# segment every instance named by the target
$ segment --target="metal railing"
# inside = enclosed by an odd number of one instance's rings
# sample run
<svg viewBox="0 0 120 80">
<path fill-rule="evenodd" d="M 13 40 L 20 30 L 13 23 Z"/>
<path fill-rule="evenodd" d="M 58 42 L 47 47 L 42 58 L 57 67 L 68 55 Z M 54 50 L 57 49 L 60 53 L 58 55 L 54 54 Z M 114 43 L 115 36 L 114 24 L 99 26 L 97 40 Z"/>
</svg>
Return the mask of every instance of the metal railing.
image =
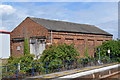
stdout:
<svg viewBox="0 0 120 80">
<path fill-rule="evenodd" d="M 99 59 L 100 58 L 95 58 L 91 57 L 93 58 L 83 58 L 77 59 L 71 60 L 73 59 L 69 60 L 54 61 L 48 62 L 44 62 L 32 63 L 22 64 L 10 65 L 0 66 L 0 69 L 2 69 L 2 73 L 1 71 L 0 74 L 2 74 L 2 78 L 5 79 L 5 78 L 9 79 L 13 78 L 11 79 L 15 78 L 13 79 L 19 79 L 23 78 L 37 75 L 41 75 L 51 73 L 63 71 L 68 70 L 74 69 L 87 67 L 92 66 L 104 65 L 105 64 L 112 63 L 117 61 L 117 58 L 106 58 L 106 57 Z"/>
</svg>

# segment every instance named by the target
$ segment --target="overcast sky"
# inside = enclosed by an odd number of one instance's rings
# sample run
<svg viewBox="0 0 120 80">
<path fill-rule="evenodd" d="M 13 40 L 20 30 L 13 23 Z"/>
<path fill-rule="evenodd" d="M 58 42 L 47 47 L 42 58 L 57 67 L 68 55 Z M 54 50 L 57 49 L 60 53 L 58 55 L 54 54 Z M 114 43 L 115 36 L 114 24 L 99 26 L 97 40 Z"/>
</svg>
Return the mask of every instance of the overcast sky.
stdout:
<svg viewBox="0 0 120 80">
<path fill-rule="evenodd" d="M 95 25 L 104 30 L 114 35 L 114 39 L 118 37 L 118 2 L 112 2 L 113 0 L 110 0 L 111 2 L 97 2 L 99 0 L 96 0 L 96 2 L 47 2 L 48 1 L 46 0 L 43 1 L 47 1 L 45 2 L 7 2 L 8 1 L 6 0 L 3 1 L 7 1 L 2 3 L 0 6 L 0 17 L 1 15 L 0 22 L 0 28 L 1 30 L 12 31 L 16 26 L 20 24 L 20 22 L 24 20 L 27 17 L 34 17 L 50 19 L 60 20 L 65 21 L 79 23 L 84 24 L 88 24 Z M 87 0 L 90 1 L 94 1 L 92 0 Z M 118 1 L 119 0 L 114 0 L 114 1 Z M 19 1 L 21 0 L 17 0 L 15 1 Z M 25 0 L 23 1 L 27 1 L 29 0 Z M 37 1 L 39 0 L 35 0 Z M 71 1 L 73 0 L 69 0 Z M 102 0 L 104 1 L 106 0 Z"/>
</svg>

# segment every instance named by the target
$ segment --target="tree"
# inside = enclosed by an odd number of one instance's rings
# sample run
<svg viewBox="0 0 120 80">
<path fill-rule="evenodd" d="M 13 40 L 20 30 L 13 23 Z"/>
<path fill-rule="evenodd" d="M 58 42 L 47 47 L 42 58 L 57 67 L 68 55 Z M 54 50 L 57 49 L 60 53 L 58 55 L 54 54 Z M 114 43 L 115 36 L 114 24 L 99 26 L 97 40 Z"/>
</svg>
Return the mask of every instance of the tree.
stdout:
<svg viewBox="0 0 120 80">
<path fill-rule="evenodd" d="M 24 38 L 24 53 L 25 55 L 30 54 L 29 43 L 29 39 L 28 38 Z"/>
<path fill-rule="evenodd" d="M 101 57 L 108 56 L 109 56 L 108 51 L 109 49 L 110 51 L 110 56 L 113 57 L 120 57 L 120 41 L 114 40 L 109 40 L 111 41 L 107 41 L 105 42 L 101 45 L 96 48 L 98 49 L 99 47 L 100 51 L 99 53 L 97 50 L 97 55 L 98 57 L 100 52 Z"/>
</svg>

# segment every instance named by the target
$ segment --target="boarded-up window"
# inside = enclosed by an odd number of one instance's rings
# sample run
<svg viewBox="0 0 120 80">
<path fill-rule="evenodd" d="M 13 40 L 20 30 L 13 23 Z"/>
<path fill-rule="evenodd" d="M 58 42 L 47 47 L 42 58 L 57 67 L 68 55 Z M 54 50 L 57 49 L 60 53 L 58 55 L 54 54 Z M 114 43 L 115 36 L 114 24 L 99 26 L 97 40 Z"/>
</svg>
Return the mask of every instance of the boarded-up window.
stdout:
<svg viewBox="0 0 120 80">
<path fill-rule="evenodd" d="M 18 46 L 17 47 L 17 51 L 20 51 L 20 48 L 22 47 Z"/>
</svg>

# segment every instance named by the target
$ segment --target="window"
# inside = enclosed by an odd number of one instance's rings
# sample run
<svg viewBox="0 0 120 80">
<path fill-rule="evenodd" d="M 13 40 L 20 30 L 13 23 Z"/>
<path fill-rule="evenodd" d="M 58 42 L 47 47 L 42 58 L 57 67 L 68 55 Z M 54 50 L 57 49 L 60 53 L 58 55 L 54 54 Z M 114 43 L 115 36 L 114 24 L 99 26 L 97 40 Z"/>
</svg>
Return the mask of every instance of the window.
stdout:
<svg viewBox="0 0 120 80">
<path fill-rule="evenodd" d="M 60 38 L 53 38 L 56 39 L 62 39 Z"/>
<path fill-rule="evenodd" d="M 20 48 L 22 47 L 18 46 L 17 47 L 17 51 L 20 51 Z"/>
<path fill-rule="evenodd" d="M 75 40 L 72 38 L 65 38 L 65 40 Z"/>
<path fill-rule="evenodd" d="M 79 40 L 85 40 L 83 39 L 76 39 Z"/>
</svg>

